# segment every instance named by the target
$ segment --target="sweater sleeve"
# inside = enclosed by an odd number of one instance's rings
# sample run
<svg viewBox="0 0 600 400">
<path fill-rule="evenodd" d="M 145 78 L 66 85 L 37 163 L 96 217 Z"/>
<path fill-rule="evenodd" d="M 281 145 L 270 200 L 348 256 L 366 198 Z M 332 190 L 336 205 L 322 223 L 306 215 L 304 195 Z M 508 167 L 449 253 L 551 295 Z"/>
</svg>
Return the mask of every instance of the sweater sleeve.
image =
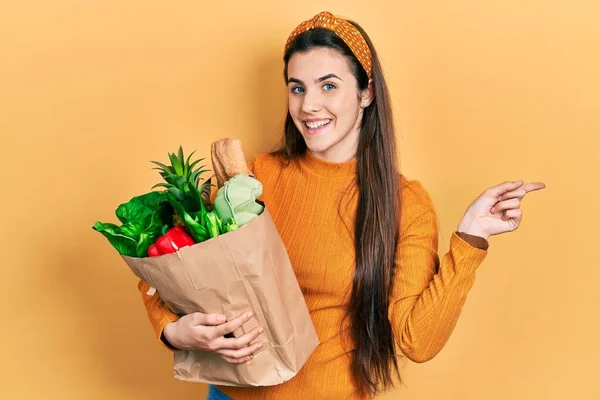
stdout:
<svg viewBox="0 0 600 400">
<path fill-rule="evenodd" d="M 418 181 L 413 182 L 403 198 L 402 223 L 400 240 L 396 258 L 396 271 L 393 290 L 389 308 L 389 316 L 397 342 L 404 355 L 416 362 L 425 362 L 434 357 L 442 348 L 449 338 L 457 322 L 468 293 L 474 282 L 476 270 L 487 255 L 487 245 L 484 249 L 474 246 L 457 232 L 452 233 L 449 250 L 441 259 L 438 255 L 438 222 L 431 199 Z"/>
<path fill-rule="evenodd" d="M 160 298 L 157 292 L 149 294 L 150 285 L 141 279 L 138 283 L 138 288 L 141 294 L 143 303 L 146 309 L 148 317 L 157 337 L 162 344 L 169 349 L 174 350 L 174 349 L 163 336 L 164 327 L 171 322 L 177 321 L 179 317 L 170 310 Z"/>
</svg>

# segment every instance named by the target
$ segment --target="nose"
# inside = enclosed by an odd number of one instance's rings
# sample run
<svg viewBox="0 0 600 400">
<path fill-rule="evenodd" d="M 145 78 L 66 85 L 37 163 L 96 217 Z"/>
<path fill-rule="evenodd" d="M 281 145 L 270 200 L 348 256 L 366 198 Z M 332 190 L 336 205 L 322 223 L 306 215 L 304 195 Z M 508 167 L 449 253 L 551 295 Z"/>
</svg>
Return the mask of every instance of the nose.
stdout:
<svg viewBox="0 0 600 400">
<path fill-rule="evenodd" d="M 323 98 L 319 91 L 311 90 L 306 90 L 303 97 L 302 106 L 302 111 L 305 113 L 312 113 L 320 111 L 323 107 Z"/>
</svg>

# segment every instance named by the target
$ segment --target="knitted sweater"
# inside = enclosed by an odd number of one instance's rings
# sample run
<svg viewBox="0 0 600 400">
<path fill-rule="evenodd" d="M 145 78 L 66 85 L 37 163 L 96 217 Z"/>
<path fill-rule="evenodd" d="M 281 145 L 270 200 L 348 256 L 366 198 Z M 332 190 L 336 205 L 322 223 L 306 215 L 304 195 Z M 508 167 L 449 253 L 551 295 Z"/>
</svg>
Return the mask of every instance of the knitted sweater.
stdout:
<svg viewBox="0 0 600 400">
<path fill-rule="evenodd" d="M 308 152 L 297 162 L 284 167 L 275 156 L 265 154 L 257 155 L 249 165 L 255 176 L 263 185 L 262 199 L 268 208 L 285 245 L 313 322 L 320 344 L 297 375 L 283 384 L 268 387 L 246 388 L 218 386 L 220 390 L 236 400 L 301 399 L 359 399 L 349 371 L 354 345 L 343 347 L 343 337 L 349 339 L 348 319 L 342 320 L 350 297 L 355 265 L 354 236 L 353 228 L 358 196 L 340 196 L 355 179 L 356 159 L 343 163 L 333 163 L 317 158 Z M 419 181 L 409 180 L 401 174 L 399 178 L 402 192 L 400 234 L 396 262 L 397 268 L 389 308 L 389 316 L 398 346 L 406 357 L 416 362 L 424 362 L 435 356 L 444 346 L 452 332 L 475 277 L 476 270 L 486 256 L 488 245 L 486 239 L 457 232 L 452 233 L 449 250 L 441 259 L 438 255 L 438 224 L 432 200 Z M 142 281 L 138 285 L 150 320 L 159 339 L 166 324 L 178 319 L 156 295 L 147 296 L 148 284 Z"/>
</svg>

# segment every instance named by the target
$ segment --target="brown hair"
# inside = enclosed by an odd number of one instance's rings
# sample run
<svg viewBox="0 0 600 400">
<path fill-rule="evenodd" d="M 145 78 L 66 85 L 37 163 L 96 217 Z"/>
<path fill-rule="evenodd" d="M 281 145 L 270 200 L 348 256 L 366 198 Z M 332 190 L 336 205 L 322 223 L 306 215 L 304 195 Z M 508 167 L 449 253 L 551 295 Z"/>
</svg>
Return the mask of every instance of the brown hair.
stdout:
<svg viewBox="0 0 600 400">
<path fill-rule="evenodd" d="M 370 39 L 362 28 L 356 22 L 348 21 L 357 28 L 366 40 L 372 55 L 374 100 L 363 112 L 356 156 L 357 160 L 356 186 L 358 190 L 358 201 L 354 234 L 356 265 L 351 297 L 346 314 L 350 319 L 350 333 L 355 346 L 351 364 L 351 373 L 359 391 L 372 397 L 380 391 L 394 386 L 394 374 L 401 382 L 395 347 L 394 333 L 388 317 L 388 311 L 394 278 L 396 251 L 399 237 L 400 207 L 399 172 L 397 162 L 395 133 L 388 91 L 377 54 Z M 316 28 L 302 33 L 295 38 L 284 55 L 284 78 L 287 84 L 287 67 L 290 57 L 297 52 L 306 52 L 314 48 L 332 48 L 344 55 L 347 59 L 361 91 L 367 88 L 369 81 L 367 73 L 345 42 L 330 29 Z M 298 159 L 305 153 L 307 147 L 288 110 L 285 122 L 283 142 L 280 149 L 272 153 L 280 155 L 287 161 Z"/>
</svg>

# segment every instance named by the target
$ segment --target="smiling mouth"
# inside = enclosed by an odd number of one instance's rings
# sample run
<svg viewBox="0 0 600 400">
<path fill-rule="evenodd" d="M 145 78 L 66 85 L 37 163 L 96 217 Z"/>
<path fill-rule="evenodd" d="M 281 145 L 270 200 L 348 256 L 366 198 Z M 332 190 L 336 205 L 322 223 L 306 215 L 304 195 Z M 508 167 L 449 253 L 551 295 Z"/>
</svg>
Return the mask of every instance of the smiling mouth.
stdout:
<svg viewBox="0 0 600 400">
<path fill-rule="evenodd" d="M 326 120 L 316 121 L 304 121 L 305 126 L 311 130 L 313 130 L 321 128 L 329 124 L 332 120 L 330 119 L 324 119 Z"/>
</svg>

